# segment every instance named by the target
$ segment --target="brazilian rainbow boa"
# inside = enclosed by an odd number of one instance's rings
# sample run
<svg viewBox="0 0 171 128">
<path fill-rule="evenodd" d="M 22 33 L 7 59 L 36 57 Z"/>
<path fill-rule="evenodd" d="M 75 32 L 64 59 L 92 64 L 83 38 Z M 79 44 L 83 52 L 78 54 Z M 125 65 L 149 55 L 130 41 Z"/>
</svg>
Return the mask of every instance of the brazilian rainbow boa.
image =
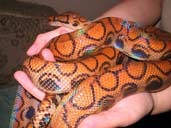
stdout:
<svg viewBox="0 0 171 128">
<path fill-rule="evenodd" d="M 55 37 L 49 41 L 48 47 L 53 53 L 56 59 L 56 62 L 48 62 L 44 60 L 38 55 L 27 58 L 23 64 L 23 69 L 28 75 L 36 86 L 45 92 L 46 96 L 43 101 L 39 101 L 21 87 L 18 87 L 18 89 L 11 119 L 10 127 L 15 128 L 67 128 L 76 128 L 82 120 L 88 116 L 108 109 L 118 101 L 129 95 L 145 91 L 150 92 L 158 92 L 168 87 L 171 83 L 171 63 L 170 59 L 171 55 L 171 34 L 151 26 L 140 27 L 137 23 L 119 18 L 115 17 L 107 17 L 89 23 L 84 17 L 80 16 L 76 13 L 67 12 L 61 15 L 50 17 L 50 24 L 56 26 L 64 25 L 76 29 L 75 31 Z"/>
</svg>

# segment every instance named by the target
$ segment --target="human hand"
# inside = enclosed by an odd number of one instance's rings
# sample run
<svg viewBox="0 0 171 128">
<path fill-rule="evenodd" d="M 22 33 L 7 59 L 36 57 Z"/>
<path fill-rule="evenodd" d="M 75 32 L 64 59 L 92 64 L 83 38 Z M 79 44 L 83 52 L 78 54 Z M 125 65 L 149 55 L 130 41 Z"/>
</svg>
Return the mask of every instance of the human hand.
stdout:
<svg viewBox="0 0 171 128">
<path fill-rule="evenodd" d="M 141 93 L 132 95 L 127 97 L 123 99 L 117 103 L 110 109 L 107 111 L 102 112 L 98 114 L 92 115 L 83 120 L 81 124 L 80 123 L 79 128 L 95 128 L 93 127 L 102 128 L 112 128 L 125 127 L 135 123 L 139 120 L 145 116 L 149 114 L 153 115 L 169 111 L 171 110 L 171 104 L 169 96 L 170 98 L 171 96 L 171 86 L 166 89 L 162 91 L 154 93 Z"/>
<path fill-rule="evenodd" d="M 139 93 L 125 98 L 120 101 L 117 103 L 110 109 L 101 113 L 89 116 L 85 119 L 83 120 L 79 126 L 79 128 L 112 128 L 125 127 L 135 123 L 146 115 L 149 114 L 154 106 L 153 98 L 151 94 L 147 93 Z"/>
<path fill-rule="evenodd" d="M 70 29 L 65 27 L 61 27 L 59 28 L 54 30 L 46 33 L 40 34 L 37 37 L 32 46 L 28 49 L 27 54 L 28 56 L 32 56 L 37 54 L 41 54 L 45 60 L 50 61 L 55 61 L 55 59 L 53 55 L 49 49 L 45 48 L 45 47 L 51 39 L 62 34 L 73 31 L 73 30 Z M 45 95 L 45 93 L 34 86 L 30 79 L 25 72 L 21 71 L 16 71 L 14 74 L 15 79 L 29 92 L 34 96 L 40 100 L 43 100 Z"/>
</svg>

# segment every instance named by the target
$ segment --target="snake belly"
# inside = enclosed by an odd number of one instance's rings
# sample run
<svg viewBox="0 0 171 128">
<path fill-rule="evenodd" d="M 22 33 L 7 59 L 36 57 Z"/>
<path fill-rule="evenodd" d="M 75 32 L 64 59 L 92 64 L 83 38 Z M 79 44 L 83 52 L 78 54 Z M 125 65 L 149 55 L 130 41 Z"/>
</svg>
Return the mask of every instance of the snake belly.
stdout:
<svg viewBox="0 0 171 128">
<path fill-rule="evenodd" d="M 171 54 L 171 34 L 154 27 L 139 27 L 136 23 L 115 17 L 107 17 L 91 23 L 73 32 L 53 38 L 49 43 L 49 47 L 53 53 L 57 61 L 58 62 L 49 62 L 45 61 L 39 56 L 34 56 L 27 59 L 24 63 L 24 69 L 31 78 L 34 84 L 40 89 L 46 92 L 47 96 L 47 100 L 46 99 L 40 103 L 40 108 L 45 107 L 44 101 L 52 101 L 46 104 L 46 108 L 52 108 L 51 113 L 47 109 L 37 110 L 35 115 L 32 119 L 32 123 L 29 123 L 28 127 L 33 127 L 37 128 L 41 127 L 66 128 L 64 127 L 76 128 L 83 119 L 92 114 L 97 113 L 110 108 L 114 104 L 126 96 L 140 92 L 146 91 L 150 92 L 154 92 L 162 90 L 168 87 L 171 83 L 171 62 L 169 61 Z M 57 98 L 55 102 L 55 97 L 61 97 L 61 101 Z M 130 59 L 124 59 L 128 57 Z"/>
</svg>

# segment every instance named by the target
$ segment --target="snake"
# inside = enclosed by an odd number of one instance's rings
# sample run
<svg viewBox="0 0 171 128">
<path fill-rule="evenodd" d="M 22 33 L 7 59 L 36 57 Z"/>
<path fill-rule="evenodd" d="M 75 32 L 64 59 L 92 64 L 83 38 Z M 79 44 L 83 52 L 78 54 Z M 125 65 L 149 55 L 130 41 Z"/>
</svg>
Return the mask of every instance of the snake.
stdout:
<svg viewBox="0 0 171 128">
<path fill-rule="evenodd" d="M 60 15 L 49 17 L 49 24 L 55 26 L 65 26 L 75 30 L 72 32 L 63 34 L 50 40 L 47 47 L 51 50 L 56 60 L 55 62 L 45 61 L 41 55 L 37 55 L 27 58 L 23 64 L 23 69 L 30 78 L 35 86 L 46 93 L 46 95 L 43 101 L 38 101 L 26 91 L 21 90 L 21 86 L 18 95 L 17 93 L 18 98 L 15 102 L 15 112 L 12 125 L 13 127 L 40 128 L 77 128 L 81 121 L 90 115 L 105 111 L 109 109 L 120 100 L 130 95 L 142 92 L 154 93 L 165 89 L 171 85 L 171 35 L 170 33 L 153 26 L 143 26 L 136 22 L 127 20 L 117 17 L 106 17 L 92 21 L 88 21 L 85 17 L 81 16 L 77 13 L 71 12 L 66 12 Z M 20 105 L 16 103 L 20 101 Z"/>
</svg>

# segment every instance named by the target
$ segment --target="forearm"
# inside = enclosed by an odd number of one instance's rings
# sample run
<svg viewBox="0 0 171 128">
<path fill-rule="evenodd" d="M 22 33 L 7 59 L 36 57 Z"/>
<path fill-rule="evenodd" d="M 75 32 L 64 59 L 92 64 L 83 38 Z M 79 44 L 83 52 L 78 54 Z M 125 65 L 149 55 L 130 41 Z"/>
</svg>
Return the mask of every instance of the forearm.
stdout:
<svg viewBox="0 0 171 128">
<path fill-rule="evenodd" d="M 106 17 L 111 16 L 123 18 L 129 20 L 138 22 L 144 25 L 147 25 L 154 24 L 160 17 L 162 9 L 162 6 L 163 0 L 120 0 L 120 2 L 112 7 L 112 8 L 103 14 L 99 17 L 98 18 Z M 171 97 L 171 87 L 169 87 L 161 92 L 155 93 L 152 94 L 154 102 L 154 106 L 153 110 L 151 114 L 155 114 L 171 110 L 171 105 L 170 98 L 167 97 Z"/>
<path fill-rule="evenodd" d="M 120 2 L 112 7 L 112 8 L 100 16 L 99 18 L 111 16 L 118 17 L 129 20 L 138 22 L 144 25 L 147 25 L 154 24 L 160 17 L 162 9 L 162 6 L 163 0 L 120 0 Z"/>
</svg>

